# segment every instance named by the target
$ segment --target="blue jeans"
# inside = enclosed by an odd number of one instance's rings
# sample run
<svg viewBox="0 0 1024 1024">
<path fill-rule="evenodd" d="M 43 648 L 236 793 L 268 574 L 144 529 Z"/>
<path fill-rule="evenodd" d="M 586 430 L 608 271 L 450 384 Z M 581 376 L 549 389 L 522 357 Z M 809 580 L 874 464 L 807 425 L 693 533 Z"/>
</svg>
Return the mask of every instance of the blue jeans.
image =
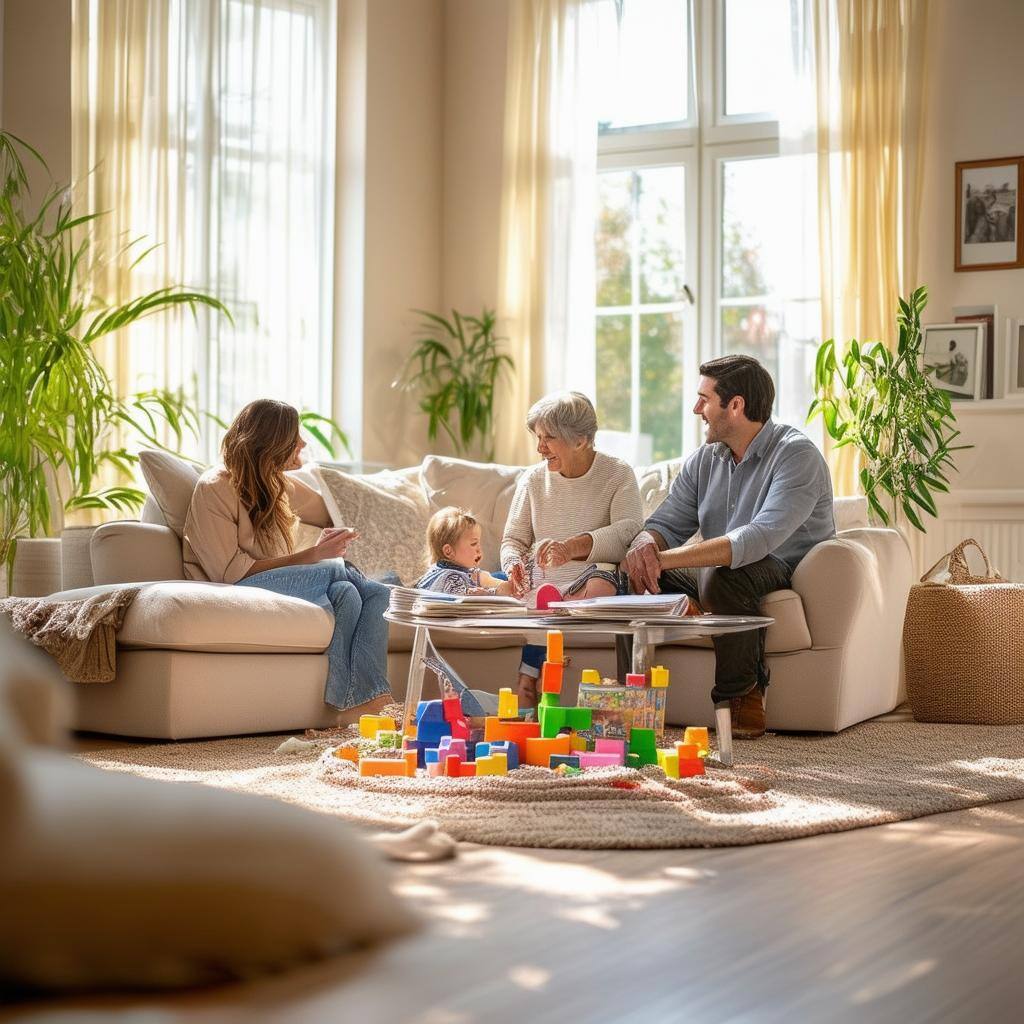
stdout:
<svg viewBox="0 0 1024 1024">
<path fill-rule="evenodd" d="M 258 573 L 241 580 L 235 585 L 254 587 L 305 600 L 331 612 L 335 621 L 333 637 L 326 651 L 328 658 L 328 672 L 324 698 L 326 703 L 340 710 L 360 705 L 391 692 L 387 676 L 387 647 L 388 625 L 382 617 L 389 604 L 388 587 L 365 578 L 358 570 L 339 561 L 327 560 L 315 564 L 287 566 Z"/>
</svg>

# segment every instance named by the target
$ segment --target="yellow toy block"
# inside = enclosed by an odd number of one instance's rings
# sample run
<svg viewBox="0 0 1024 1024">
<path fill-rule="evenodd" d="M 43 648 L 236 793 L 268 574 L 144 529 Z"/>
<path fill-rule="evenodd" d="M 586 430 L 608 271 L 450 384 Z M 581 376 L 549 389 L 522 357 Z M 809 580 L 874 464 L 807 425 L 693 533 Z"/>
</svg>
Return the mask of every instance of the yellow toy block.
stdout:
<svg viewBox="0 0 1024 1024">
<path fill-rule="evenodd" d="M 583 669 L 581 676 L 581 684 L 599 685 L 601 681 L 600 673 L 594 669 Z"/>
<path fill-rule="evenodd" d="M 548 768 L 550 756 L 554 754 L 570 754 L 570 735 L 561 735 L 553 738 L 544 738 L 534 737 L 526 739 L 526 764 Z"/>
<path fill-rule="evenodd" d="M 710 750 L 708 729 L 705 727 L 686 727 L 682 742 L 685 744 L 696 744 L 698 748 L 698 755 L 705 758 Z"/>
<path fill-rule="evenodd" d="M 406 776 L 408 772 L 407 764 L 405 759 L 362 758 L 359 761 L 359 775 L 364 776 Z"/>
<path fill-rule="evenodd" d="M 518 698 L 511 688 L 500 688 L 498 692 L 498 711 L 497 716 L 501 719 L 509 719 L 518 717 Z"/>
<path fill-rule="evenodd" d="M 506 775 L 508 771 L 507 762 L 507 755 L 504 753 L 496 753 L 494 754 L 476 758 L 476 773 L 478 777 L 488 776 Z"/>
<path fill-rule="evenodd" d="M 552 630 L 547 632 L 546 660 L 551 663 L 562 663 L 564 659 L 563 636 L 561 630 Z"/>
<path fill-rule="evenodd" d="M 667 777 L 678 779 L 680 775 L 678 754 L 674 751 L 658 749 L 658 755 L 659 765 L 664 771 Z"/>
<path fill-rule="evenodd" d="M 655 688 L 663 688 L 669 685 L 669 670 L 663 666 L 653 666 L 650 671 L 650 685 Z"/>
<path fill-rule="evenodd" d="M 389 716 L 365 715 L 361 715 L 359 721 L 360 738 L 375 739 L 378 731 L 383 730 L 396 730 L 396 724 L 393 718 Z"/>
<path fill-rule="evenodd" d="M 570 754 L 575 752 L 588 750 L 588 744 L 585 738 L 576 733 L 569 734 L 570 744 Z"/>
</svg>

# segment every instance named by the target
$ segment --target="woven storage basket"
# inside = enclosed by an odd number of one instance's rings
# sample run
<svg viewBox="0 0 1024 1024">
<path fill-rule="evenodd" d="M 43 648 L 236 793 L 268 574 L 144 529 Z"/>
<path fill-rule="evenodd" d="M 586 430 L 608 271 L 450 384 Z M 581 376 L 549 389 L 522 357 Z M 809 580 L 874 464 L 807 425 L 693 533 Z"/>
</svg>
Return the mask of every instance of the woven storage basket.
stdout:
<svg viewBox="0 0 1024 1024">
<path fill-rule="evenodd" d="M 992 569 L 987 556 L 976 541 L 968 538 L 940 560 L 910 589 L 903 633 L 907 694 L 916 721 L 999 725 L 1024 723 L 1024 585 L 1008 583 Z M 972 576 L 964 555 L 964 549 L 973 544 L 985 559 L 986 576 Z M 933 582 L 936 572 L 948 561 L 949 579 L 945 582 Z"/>
</svg>

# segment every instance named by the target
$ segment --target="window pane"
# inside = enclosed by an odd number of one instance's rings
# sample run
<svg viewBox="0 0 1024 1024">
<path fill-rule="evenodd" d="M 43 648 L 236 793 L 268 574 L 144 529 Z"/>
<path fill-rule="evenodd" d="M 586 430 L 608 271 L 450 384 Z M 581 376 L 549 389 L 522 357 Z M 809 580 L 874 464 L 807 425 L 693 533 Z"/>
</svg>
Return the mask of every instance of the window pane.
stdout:
<svg viewBox="0 0 1024 1024">
<path fill-rule="evenodd" d="M 603 430 L 629 431 L 631 427 L 631 345 L 630 330 L 631 318 L 627 315 L 597 316 L 596 382 L 598 419 Z"/>
<path fill-rule="evenodd" d="M 631 0 L 621 5 L 621 17 L 617 16 L 614 0 L 601 0 L 599 11 L 599 66 L 601 70 L 598 101 L 599 128 L 601 132 L 624 128 L 685 122 L 688 117 L 689 52 L 686 1 L 682 0 Z"/>
<path fill-rule="evenodd" d="M 780 107 L 781 92 L 789 75 L 791 46 L 790 33 L 791 24 L 789 0 L 725 0 L 725 114 L 729 116 L 762 113 L 773 115 Z"/>
<path fill-rule="evenodd" d="M 632 222 L 633 187 L 633 171 L 600 174 L 598 180 L 598 212 L 595 238 L 597 301 L 598 306 L 628 305 L 631 300 L 631 277 L 632 271 L 630 230 Z"/>
<path fill-rule="evenodd" d="M 683 320 L 680 313 L 644 314 L 640 319 L 640 431 L 652 437 L 652 459 L 656 461 L 678 456 L 682 450 L 683 395 L 682 390 Z"/>
<path fill-rule="evenodd" d="M 682 301 L 685 265 L 685 172 L 682 166 L 649 169 L 639 172 L 637 214 L 639 230 L 640 301 L 644 303 Z"/>
</svg>

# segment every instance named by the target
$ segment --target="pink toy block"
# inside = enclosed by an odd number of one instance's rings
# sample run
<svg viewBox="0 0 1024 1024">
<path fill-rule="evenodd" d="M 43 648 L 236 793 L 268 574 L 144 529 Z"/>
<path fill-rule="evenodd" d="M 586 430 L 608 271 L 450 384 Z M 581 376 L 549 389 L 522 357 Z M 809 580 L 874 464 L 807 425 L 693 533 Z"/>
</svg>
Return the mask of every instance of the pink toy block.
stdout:
<svg viewBox="0 0 1024 1024">
<path fill-rule="evenodd" d="M 544 584 L 537 590 L 536 599 L 536 606 L 537 610 L 547 611 L 551 602 L 557 602 L 562 600 L 562 596 L 558 588 L 551 584 Z"/>
<path fill-rule="evenodd" d="M 595 748 L 594 752 L 600 754 L 616 754 L 620 759 L 619 763 L 624 764 L 626 755 L 626 741 L 622 739 L 606 738 L 600 738 L 595 740 Z"/>
<path fill-rule="evenodd" d="M 581 769 L 611 766 L 622 766 L 623 760 L 619 755 L 607 753 L 586 752 L 582 751 L 578 753 L 579 761 L 579 765 Z"/>
<path fill-rule="evenodd" d="M 438 746 L 439 754 L 439 760 L 444 760 L 445 756 L 456 755 L 463 761 L 468 760 L 467 747 L 466 740 L 447 736 L 441 739 Z"/>
<path fill-rule="evenodd" d="M 440 762 L 434 762 L 426 764 L 426 772 L 429 777 L 439 777 L 445 775 L 445 766 Z"/>
</svg>

